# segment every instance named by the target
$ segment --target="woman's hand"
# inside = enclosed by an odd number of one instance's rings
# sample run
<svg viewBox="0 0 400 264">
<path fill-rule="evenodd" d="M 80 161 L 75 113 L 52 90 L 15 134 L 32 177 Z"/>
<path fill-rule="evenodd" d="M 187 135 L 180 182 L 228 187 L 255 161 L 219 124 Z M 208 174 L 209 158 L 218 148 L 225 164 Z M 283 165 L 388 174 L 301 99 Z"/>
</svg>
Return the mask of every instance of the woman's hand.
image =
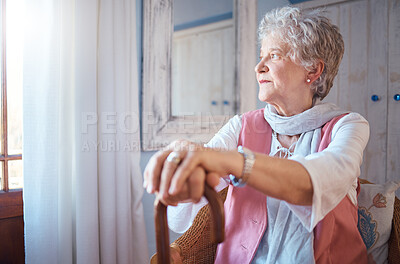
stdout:
<svg viewBox="0 0 400 264">
<path fill-rule="evenodd" d="M 204 183 L 207 182 L 210 186 L 215 187 L 219 182 L 219 178 L 228 175 L 234 163 L 234 158 L 238 159 L 237 165 L 243 163 L 241 155 L 236 152 L 220 151 L 215 149 L 207 148 L 189 141 L 180 140 L 172 143 L 165 149 L 156 153 L 150 160 L 144 172 L 144 186 L 149 193 L 158 193 L 158 197 L 165 205 L 175 205 L 179 202 L 185 201 L 198 202 L 204 193 Z"/>
</svg>

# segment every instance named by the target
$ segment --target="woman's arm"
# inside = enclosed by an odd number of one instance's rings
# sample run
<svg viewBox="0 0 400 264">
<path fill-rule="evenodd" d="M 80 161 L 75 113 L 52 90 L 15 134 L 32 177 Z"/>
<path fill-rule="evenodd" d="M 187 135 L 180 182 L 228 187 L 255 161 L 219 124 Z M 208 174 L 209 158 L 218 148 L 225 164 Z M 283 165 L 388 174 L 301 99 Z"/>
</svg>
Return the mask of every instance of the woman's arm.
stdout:
<svg viewBox="0 0 400 264">
<path fill-rule="evenodd" d="M 347 195 L 353 204 L 357 205 L 357 179 L 360 174 L 360 167 L 362 163 L 363 153 L 369 138 L 369 124 L 362 116 L 356 113 L 350 113 L 339 120 L 335 125 L 332 131 L 332 138 L 331 142 L 327 148 L 321 152 L 314 153 L 305 157 L 297 156 L 290 157 L 300 163 L 306 168 L 310 175 L 314 191 L 312 205 L 307 212 L 302 208 L 291 207 L 297 216 L 299 216 L 306 227 L 310 230 L 333 209 L 337 206 L 342 199 Z"/>
<path fill-rule="evenodd" d="M 223 151 L 215 149 L 207 148 L 184 141 L 177 142 L 166 150 L 155 154 L 145 171 L 145 179 L 148 192 L 159 192 L 158 196 L 165 203 L 174 205 L 179 201 L 189 199 L 195 202 L 199 201 L 203 192 L 205 178 L 210 185 L 215 186 L 219 183 L 219 177 L 224 177 L 230 174 L 240 177 L 243 171 L 244 159 L 242 155 L 235 150 L 231 151 Z M 311 204 L 312 191 L 312 187 L 309 175 L 302 165 L 295 161 L 276 158 L 261 154 L 257 154 L 255 163 L 247 184 L 267 195 L 299 205 Z M 182 160 L 178 167 L 175 163 L 166 161 L 166 157 L 173 151 L 178 152 Z M 204 168 L 204 173 L 199 172 L 199 168 Z"/>
<path fill-rule="evenodd" d="M 207 200 L 203 196 L 199 203 L 180 203 L 176 206 L 167 206 L 168 212 L 167 214 L 168 218 L 168 224 L 171 230 L 177 233 L 182 233 L 186 231 L 191 225 L 195 217 L 200 209 L 207 204 Z M 236 149 L 239 135 L 241 128 L 241 117 L 237 115 L 229 120 L 219 131 L 205 146 L 208 147 L 222 149 L 227 150 L 231 150 Z M 216 191 L 220 191 L 228 185 L 227 181 L 221 179 L 219 184 L 215 187 Z"/>
<path fill-rule="evenodd" d="M 311 155 L 307 162 L 301 162 L 271 157 L 263 154 L 256 154 L 256 159 L 251 174 L 248 179 L 247 184 L 269 196 L 283 200 L 295 205 L 309 205 L 313 204 L 313 198 L 314 190 L 312 178 L 308 170 L 312 170 L 313 175 L 318 175 L 319 173 L 312 164 L 320 164 L 320 166 L 329 166 L 332 162 L 331 171 L 326 175 L 321 175 L 325 182 L 330 177 L 329 174 L 336 174 L 345 165 L 350 168 L 359 170 L 363 150 L 368 140 L 368 123 L 364 123 L 358 124 L 347 123 L 336 130 L 336 138 L 342 138 L 342 140 L 336 140 L 333 136 L 331 145 L 323 152 Z M 197 146 L 194 150 L 184 149 L 180 150 L 183 160 L 179 167 L 172 167 L 165 168 L 169 181 L 164 181 L 160 188 L 160 194 L 163 199 L 173 196 L 179 195 L 182 191 L 185 183 L 189 183 L 191 190 L 202 188 L 201 179 L 189 178 L 193 173 L 195 168 L 200 167 L 204 168 L 206 172 L 215 172 L 205 177 L 211 182 L 215 181 L 214 176 L 223 177 L 229 174 L 235 175 L 239 178 L 242 173 L 244 160 L 242 155 L 234 151 L 223 151 L 212 149 L 207 149 Z M 150 172 L 149 175 L 153 182 L 157 182 L 158 173 Z M 358 176 L 357 173 L 351 172 L 353 180 Z M 338 186 L 346 193 L 349 189 Z M 199 199 L 199 197 L 188 195 L 194 200 Z M 351 157 L 347 163 L 345 159 Z M 161 164 L 156 171 L 161 169 Z M 340 174 L 335 177 L 341 177 Z M 317 195 L 324 195 L 320 193 Z"/>
<path fill-rule="evenodd" d="M 310 176 L 308 172 L 303 165 L 295 161 L 291 160 L 273 157 L 261 154 L 256 154 L 256 161 L 253 167 L 252 172 L 248 179 L 247 184 L 267 195 L 296 205 L 312 205 L 313 188 Z"/>
<path fill-rule="evenodd" d="M 255 162 L 251 172 L 248 178 L 247 184 L 268 196 L 283 200 L 296 205 L 311 205 L 312 202 L 313 190 L 310 177 L 306 169 L 298 162 L 291 160 L 277 158 L 262 154 L 255 154 Z M 207 171 L 212 171 L 221 177 L 232 174 L 239 178 L 241 177 L 244 163 L 244 159 L 242 155 L 236 151 L 222 151 L 211 149 L 198 149 L 197 151 L 187 152 L 181 165 L 174 172 L 170 172 L 173 176 L 170 186 L 162 188 L 164 190 L 168 189 L 168 193 L 164 192 L 160 193 L 163 197 L 168 197 L 168 195 L 176 195 L 180 193 L 184 184 L 196 167 L 201 166 Z M 196 189 L 196 186 L 191 187 Z"/>
</svg>

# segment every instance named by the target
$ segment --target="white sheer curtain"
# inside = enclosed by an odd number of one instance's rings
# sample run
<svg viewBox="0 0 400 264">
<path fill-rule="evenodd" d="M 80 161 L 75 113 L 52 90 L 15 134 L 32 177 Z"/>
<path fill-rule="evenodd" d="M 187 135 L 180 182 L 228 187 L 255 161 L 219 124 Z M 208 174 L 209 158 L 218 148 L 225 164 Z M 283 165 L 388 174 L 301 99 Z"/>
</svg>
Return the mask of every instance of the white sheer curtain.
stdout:
<svg viewBox="0 0 400 264">
<path fill-rule="evenodd" d="M 136 42 L 136 19 L 135 0 L 24 0 L 25 13 L 24 82 L 24 103 L 23 117 L 24 133 L 24 199 L 26 263 L 149 263 L 142 204 L 142 179 L 139 164 L 140 155 L 139 144 L 138 93 Z"/>
</svg>

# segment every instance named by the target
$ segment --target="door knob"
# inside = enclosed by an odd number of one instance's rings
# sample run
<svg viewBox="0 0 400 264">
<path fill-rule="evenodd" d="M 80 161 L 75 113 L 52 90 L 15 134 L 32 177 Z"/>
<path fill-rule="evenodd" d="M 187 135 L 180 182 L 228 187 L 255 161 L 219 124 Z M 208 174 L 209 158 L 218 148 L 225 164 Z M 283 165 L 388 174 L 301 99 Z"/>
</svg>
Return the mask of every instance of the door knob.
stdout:
<svg viewBox="0 0 400 264">
<path fill-rule="evenodd" d="M 378 101 L 379 101 L 380 97 L 379 96 L 374 94 L 374 95 L 371 96 L 371 100 L 375 102 Z"/>
</svg>

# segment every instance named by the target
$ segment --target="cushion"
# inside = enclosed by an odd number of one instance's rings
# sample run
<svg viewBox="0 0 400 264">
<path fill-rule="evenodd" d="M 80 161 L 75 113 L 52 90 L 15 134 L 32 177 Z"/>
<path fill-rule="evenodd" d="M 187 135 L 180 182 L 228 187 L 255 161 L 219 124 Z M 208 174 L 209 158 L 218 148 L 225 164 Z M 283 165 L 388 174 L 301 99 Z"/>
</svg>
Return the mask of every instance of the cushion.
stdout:
<svg viewBox="0 0 400 264">
<path fill-rule="evenodd" d="M 395 182 L 391 181 L 383 185 L 377 184 L 361 184 L 360 193 L 358 197 L 358 217 L 359 215 L 358 224 L 358 229 L 367 248 L 368 258 L 368 263 L 387 263 L 388 253 L 388 242 L 390 235 L 392 224 L 395 195 L 395 191 L 400 187 L 400 182 Z"/>
</svg>

